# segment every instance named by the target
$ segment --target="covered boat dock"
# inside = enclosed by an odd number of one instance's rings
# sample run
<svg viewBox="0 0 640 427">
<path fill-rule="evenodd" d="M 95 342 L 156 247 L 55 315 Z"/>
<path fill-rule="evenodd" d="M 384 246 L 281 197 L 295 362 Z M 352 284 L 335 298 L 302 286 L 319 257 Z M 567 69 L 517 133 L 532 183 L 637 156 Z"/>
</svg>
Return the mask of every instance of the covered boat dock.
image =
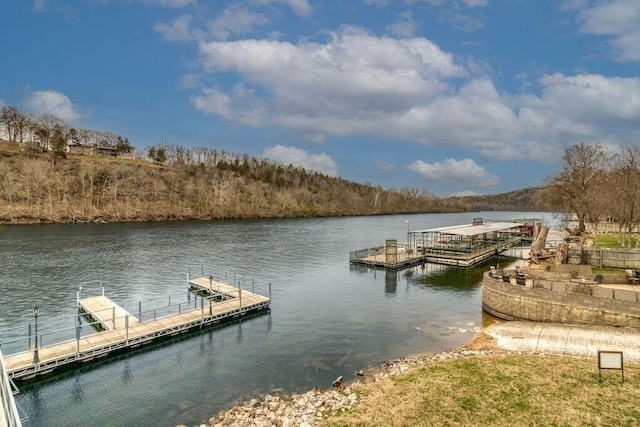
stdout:
<svg viewBox="0 0 640 427">
<path fill-rule="evenodd" d="M 460 266 L 470 266 L 485 260 L 510 248 L 519 245 L 522 241 L 522 229 L 521 224 L 510 222 L 500 222 L 484 223 L 478 218 L 471 224 L 444 227 L 413 231 L 409 231 L 409 245 L 415 247 L 416 251 L 423 256 L 424 261 L 428 262 Z"/>
</svg>

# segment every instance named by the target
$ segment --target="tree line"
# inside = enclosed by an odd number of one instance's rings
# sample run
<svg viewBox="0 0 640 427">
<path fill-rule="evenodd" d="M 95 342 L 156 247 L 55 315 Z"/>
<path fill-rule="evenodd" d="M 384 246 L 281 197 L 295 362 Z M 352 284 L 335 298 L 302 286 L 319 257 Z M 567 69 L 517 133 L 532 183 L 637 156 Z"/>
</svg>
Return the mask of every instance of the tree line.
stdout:
<svg viewBox="0 0 640 427">
<path fill-rule="evenodd" d="M 614 221 L 618 226 L 620 243 L 631 242 L 630 236 L 635 231 L 639 231 L 640 223 L 640 146 L 636 145 L 623 146 L 616 154 L 608 154 L 601 144 L 578 143 L 565 148 L 563 156 L 563 169 L 558 173 L 547 178 L 545 188 L 540 194 L 541 202 L 548 204 L 558 211 L 575 214 L 578 220 L 577 232 L 584 233 L 586 223 L 593 224 L 597 233 L 598 223 L 604 220 Z"/>
<path fill-rule="evenodd" d="M 22 112 L 14 106 L 3 106 L 0 115 L 0 128 L 9 142 L 22 143 L 27 143 L 46 151 L 50 150 L 56 152 L 58 156 L 63 156 L 68 144 L 73 144 L 87 146 L 97 146 L 114 148 L 119 152 L 131 152 L 134 148 L 127 138 L 110 132 L 81 128 L 74 128 L 58 117 L 49 113 L 36 116 Z"/>
<path fill-rule="evenodd" d="M 463 202 L 439 199 L 424 189 L 410 188 L 397 189 L 358 183 L 293 166 L 207 147 L 187 148 L 170 144 L 151 148 L 162 149 L 165 157 L 163 162 L 70 154 L 52 162 L 53 152 L 45 153 L 28 145 L 0 142 L 0 223 L 90 221 L 138 221 L 155 220 L 306 217 L 464 211 Z"/>
</svg>

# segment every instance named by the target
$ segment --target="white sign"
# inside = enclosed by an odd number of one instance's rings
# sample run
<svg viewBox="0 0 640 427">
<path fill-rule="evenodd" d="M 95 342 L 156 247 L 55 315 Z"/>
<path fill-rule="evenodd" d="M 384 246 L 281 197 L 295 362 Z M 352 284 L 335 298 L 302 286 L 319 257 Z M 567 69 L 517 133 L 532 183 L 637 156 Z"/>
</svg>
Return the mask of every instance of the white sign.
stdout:
<svg viewBox="0 0 640 427">
<path fill-rule="evenodd" d="M 598 351 L 598 358 L 599 380 L 600 381 L 602 380 L 601 373 L 601 369 L 608 369 L 621 370 L 622 379 L 623 383 L 624 381 L 623 355 L 622 351 Z"/>
<path fill-rule="evenodd" d="M 600 369 L 616 369 L 621 370 L 623 367 L 623 361 L 622 352 L 616 351 L 612 352 L 606 351 L 599 351 L 599 365 Z"/>
</svg>

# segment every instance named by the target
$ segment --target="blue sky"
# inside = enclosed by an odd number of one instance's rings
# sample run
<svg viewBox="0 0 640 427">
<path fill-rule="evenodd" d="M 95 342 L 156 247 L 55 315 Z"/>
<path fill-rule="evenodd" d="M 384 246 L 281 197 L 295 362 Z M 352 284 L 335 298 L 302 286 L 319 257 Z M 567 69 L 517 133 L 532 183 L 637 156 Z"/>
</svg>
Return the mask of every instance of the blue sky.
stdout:
<svg viewBox="0 0 640 427">
<path fill-rule="evenodd" d="M 636 0 L 394 0 L 255 0 L 233 1 L 178 0 L 4 0 L 0 5 L 3 66 L 0 70 L 0 105 L 14 105 L 24 112 L 56 114 L 74 127 L 110 131 L 128 138 L 140 150 L 163 141 L 184 146 L 207 146 L 303 166 L 331 175 L 390 188 L 423 188 L 439 196 L 454 194 L 493 194 L 541 184 L 545 177 L 560 170 L 563 148 L 577 142 L 601 142 L 611 153 L 624 144 L 638 144 L 640 133 L 640 1 Z"/>
</svg>

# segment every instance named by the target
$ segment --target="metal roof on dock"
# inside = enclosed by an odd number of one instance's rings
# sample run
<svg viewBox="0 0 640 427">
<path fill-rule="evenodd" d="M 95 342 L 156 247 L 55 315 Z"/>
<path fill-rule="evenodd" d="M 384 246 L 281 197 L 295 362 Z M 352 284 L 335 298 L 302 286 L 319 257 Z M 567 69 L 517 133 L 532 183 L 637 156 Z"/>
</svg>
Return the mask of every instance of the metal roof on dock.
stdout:
<svg viewBox="0 0 640 427">
<path fill-rule="evenodd" d="M 462 225 L 441 227 L 437 228 L 428 229 L 411 231 L 411 233 L 436 233 L 466 236 L 474 236 L 492 232 L 503 231 L 519 227 L 520 224 L 509 222 L 494 222 L 492 223 L 486 223 L 479 225 L 470 225 L 466 224 Z"/>
</svg>

